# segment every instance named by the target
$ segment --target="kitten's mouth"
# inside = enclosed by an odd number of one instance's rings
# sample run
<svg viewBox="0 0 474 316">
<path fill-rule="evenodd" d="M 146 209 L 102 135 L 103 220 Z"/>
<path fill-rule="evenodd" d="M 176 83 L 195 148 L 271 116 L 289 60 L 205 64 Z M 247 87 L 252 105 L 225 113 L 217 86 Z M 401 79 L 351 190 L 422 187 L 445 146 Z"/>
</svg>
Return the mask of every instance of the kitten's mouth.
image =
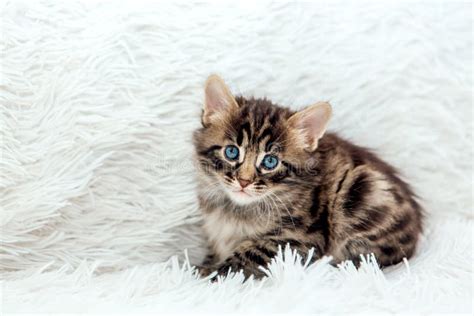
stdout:
<svg viewBox="0 0 474 316">
<path fill-rule="evenodd" d="M 250 198 L 250 194 L 249 194 L 243 190 L 236 190 L 238 191 L 234 191 L 234 193 L 240 196 L 249 196 Z"/>
<path fill-rule="evenodd" d="M 231 199 L 235 202 L 242 205 L 247 204 L 249 204 L 255 202 L 260 199 L 258 198 L 260 197 L 251 194 L 242 189 L 238 190 L 239 189 L 230 189 L 232 190 L 228 190 L 228 194 Z"/>
<path fill-rule="evenodd" d="M 239 190 L 241 191 L 235 191 L 234 194 L 240 197 L 247 198 L 251 198 L 252 196 L 243 190 Z"/>
</svg>

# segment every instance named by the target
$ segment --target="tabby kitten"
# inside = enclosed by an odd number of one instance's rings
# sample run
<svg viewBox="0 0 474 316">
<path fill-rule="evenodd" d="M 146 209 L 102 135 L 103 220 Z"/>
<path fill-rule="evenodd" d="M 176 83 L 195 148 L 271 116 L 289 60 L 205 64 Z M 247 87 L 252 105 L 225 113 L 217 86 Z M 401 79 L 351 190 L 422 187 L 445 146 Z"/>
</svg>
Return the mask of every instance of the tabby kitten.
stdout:
<svg viewBox="0 0 474 316">
<path fill-rule="evenodd" d="M 321 102 L 297 112 L 273 104 L 265 99 L 234 97 L 219 76 L 211 75 L 205 84 L 205 99 L 202 117 L 202 127 L 193 133 L 198 165 L 198 197 L 204 220 L 204 227 L 210 246 L 210 251 L 199 271 L 204 276 L 216 270 L 221 274 L 242 270 L 246 278 L 253 274 L 257 279 L 265 275 L 258 266 L 266 266 L 280 246 L 288 244 L 302 255 L 315 248 L 313 260 L 329 254 L 335 263 L 351 259 L 357 264 L 361 254 L 374 253 L 381 267 L 394 264 L 413 255 L 422 227 L 422 210 L 409 186 L 399 178 L 395 169 L 367 150 L 325 131 L 331 115 L 331 105 Z"/>
</svg>

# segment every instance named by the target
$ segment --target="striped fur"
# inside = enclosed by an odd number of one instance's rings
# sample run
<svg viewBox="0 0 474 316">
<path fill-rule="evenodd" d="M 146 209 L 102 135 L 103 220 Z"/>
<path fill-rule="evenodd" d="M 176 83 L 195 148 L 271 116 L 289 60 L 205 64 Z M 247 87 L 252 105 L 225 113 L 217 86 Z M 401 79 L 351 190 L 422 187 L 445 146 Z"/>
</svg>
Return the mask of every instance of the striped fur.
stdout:
<svg viewBox="0 0 474 316">
<path fill-rule="evenodd" d="M 361 254 L 374 253 L 382 267 L 400 262 L 404 257 L 409 258 L 413 253 L 422 228 L 422 210 L 409 186 L 398 176 L 397 171 L 369 151 L 346 141 L 334 134 L 328 133 L 320 139 L 316 150 L 309 152 L 301 147 L 293 128 L 288 122 L 294 111 L 275 105 L 265 99 L 235 97 L 235 105 L 217 120 L 202 127 L 193 134 L 199 173 L 198 197 L 204 218 L 204 228 L 209 240 L 210 252 L 200 270 L 203 275 L 216 270 L 223 275 L 230 270 L 242 270 L 246 276 L 262 277 L 264 273 L 257 267 L 265 266 L 276 253 L 279 245 L 289 244 L 303 255 L 314 247 L 314 260 L 326 254 L 334 257 L 334 264 L 347 259 L 357 262 Z M 240 176 L 251 180 L 252 199 L 245 203 L 237 199 L 231 191 Z M 258 163 L 264 153 L 271 153 L 278 156 L 281 162 L 274 171 L 264 171 Z M 224 147 L 232 143 L 241 149 L 243 157 L 236 162 L 228 162 L 223 153 Z"/>
</svg>

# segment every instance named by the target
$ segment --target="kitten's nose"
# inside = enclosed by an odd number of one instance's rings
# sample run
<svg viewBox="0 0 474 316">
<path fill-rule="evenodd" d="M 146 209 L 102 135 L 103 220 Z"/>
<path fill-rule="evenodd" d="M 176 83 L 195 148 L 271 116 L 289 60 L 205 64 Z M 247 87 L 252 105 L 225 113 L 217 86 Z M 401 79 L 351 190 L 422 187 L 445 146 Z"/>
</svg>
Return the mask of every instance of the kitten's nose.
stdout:
<svg viewBox="0 0 474 316">
<path fill-rule="evenodd" d="M 242 179 L 238 179 L 238 181 L 241 187 L 244 188 L 248 186 L 251 182 L 250 180 Z"/>
</svg>

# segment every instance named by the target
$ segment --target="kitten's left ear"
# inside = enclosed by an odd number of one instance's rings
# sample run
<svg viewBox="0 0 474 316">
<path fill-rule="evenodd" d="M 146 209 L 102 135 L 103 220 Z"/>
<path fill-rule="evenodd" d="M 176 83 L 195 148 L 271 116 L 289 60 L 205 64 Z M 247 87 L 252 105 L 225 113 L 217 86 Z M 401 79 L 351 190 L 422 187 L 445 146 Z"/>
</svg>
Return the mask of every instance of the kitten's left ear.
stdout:
<svg viewBox="0 0 474 316">
<path fill-rule="evenodd" d="M 312 152 L 317 148 L 319 139 L 323 136 L 325 132 L 332 113 L 331 105 L 326 102 L 319 102 L 302 110 L 296 113 L 291 116 L 288 121 L 291 127 L 296 130 L 297 136 L 305 150 Z"/>
</svg>

